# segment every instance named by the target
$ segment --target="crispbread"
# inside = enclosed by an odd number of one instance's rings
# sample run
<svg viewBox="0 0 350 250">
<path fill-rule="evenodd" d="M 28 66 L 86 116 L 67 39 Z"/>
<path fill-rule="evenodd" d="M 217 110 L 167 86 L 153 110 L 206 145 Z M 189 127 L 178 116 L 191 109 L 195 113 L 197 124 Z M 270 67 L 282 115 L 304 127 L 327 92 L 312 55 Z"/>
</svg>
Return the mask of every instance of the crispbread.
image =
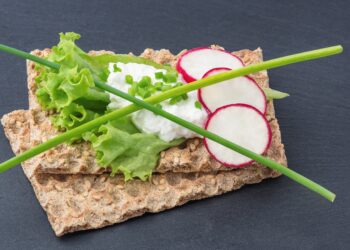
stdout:
<svg viewBox="0 0 350 250">
<path fill-rule="evenodd" d="M 154 174 L 149 182 L 143 182 L 139 180 L 133 180 L 125 183 L 122 177 L 110 177 L 104 174 L 100 175 L 85 175 L 77 174 L 73 175 L 51 174 L 33 174 L 34 159 L 30 159 L 22 164 L 25 173 L 32 185 L 40 204 L 47 213 L 50 224 L 57 236 L 80 230 L 94 229 L 121 222 L 133 217 L 139 216 L 147 212 L 155 213 L 181 205 L 191 200 L 197 200 L 217 195 L 240 188 L 245 184 L 257 183 L 266 178 L 275 177 L 279 174 L 269 169 L 259 166 L 251 166 L 244 168 L 227 171 L 192 173 L 178 173 L 168 172 L 164 174 Z M 17 154 L 26 150 L 32 146 L 30 122 L 31 118 L 31 111 L 18 110 L 4 116 L 1 121 L 6 135 L 9 140 L 13 150 Z M 284 165 L 286 160 L 284 156 Z"/>
<path fill-rule="evenodd" d="M 39 173 L 72 174 L 101 174 L 106 171 L 95 163 L 95 153 L 91 148 L 89 143 L 80 143 L 75 145 L 62 144 L 45 152 L 38 156 L 33 158 L 32 163 L 32 171 Z M 209 156 L 200 139 L 192 139 L 179 147 L 175 147 L 161 153 L 160 163 L 155 172 L 163 173 L 168 171 L 175 172 L 199 172 L 228 171 L 232 168 L 223 167 Z M 31 126 L 30 133 L 31 140 L 33 145 L 39 144 L 58 134 L 53 127 L 50 121 L 43 111 L 39 110 L 29 110 L 28 120 Z M 280 163 L 285 164 L 285 156 L 278 124 L 276 119 L 271 119 L 269 122 L 273 133 L 272 142 L 267 154 L 268 157 Z M 262 168 L 261 164 L 253 163 L 250 165 L 258 165 Z"/>
<path fill-rule="evenodd" d="M 70 146 L 64 144 L 36 157 L 33 168 L 33 172 L 60 174 L 101 174 L 105 172 L 109 172 L 109 169 L 100 168 L 95 161 L 94 153 L 89 144 L 84 142 Z M 183 145 L 171 148 L 161 153 L 161 157 L 159 163 L 154 172 L 164 173 L 169 171 L 174 172 L 201 172 L 224 171 L 230 170 L 211 158 L 202 144 L 202 140 L 197 138 L 186 141 Z M 36 73 L 33 62 L 27 62 L 29 98 L 29 108 L 36 111 L 32 111 L 32 120 L 31 139 L 34 143 L 40 143 L 58 134 L 57 130 L 52 126 L 48 117 L 42 112 L 40 112 L 40 106 L 37 102 L 35 95 L 36 88 L 35 81 Z M 266 116 L 270 123 L 274 134 L 273 140 L 270 148 L 267 153 L 268 157 L 280 163 L 285 164 L 285 158 L 284 148 L 281 140 L 279 126 L 276 118 L 272 101 L 269 101 Z M 162 64 L 175 64 L 179 55 L 183 52 L 175 56 L 168 51 L 163 49 L 158 51 L 151 49 L 146 49 L 141 56 Z M 262 52 L 259 48 L 254 51 L 248 50 L 243 50 L 233 53 L 242 59 L 246 65 L 257 63 L 262 61 Z M 261 87 L 269 87 L 267 72 L 263 71 L 251 75 Z M 33 51 L 32 53 L 39 56 L 46 56 L 50 52 L 49 48 L 42 51 L 38 50 Z M 92 51 L 91 54 L 113 53 L 108 51 Z M 222 48 L 217 46 L 211 46 L 215 48 Z M 259 165 L 256 162 L 251 165 Z"/>
</svg>

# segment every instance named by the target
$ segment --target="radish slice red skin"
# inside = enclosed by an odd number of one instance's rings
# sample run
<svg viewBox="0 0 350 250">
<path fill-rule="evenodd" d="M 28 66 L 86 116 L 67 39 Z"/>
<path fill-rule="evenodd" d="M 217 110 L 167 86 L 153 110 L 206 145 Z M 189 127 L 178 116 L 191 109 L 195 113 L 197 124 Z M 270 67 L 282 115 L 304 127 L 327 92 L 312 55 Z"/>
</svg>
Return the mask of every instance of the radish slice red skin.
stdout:
<svg viewBox="0 0 350 250">
<path fill-rule="evenodd" d="M 258 110 L 254 107 L 246 104 L 238 103 L 236 104 L 231 104 L 223 106 L 215 110 L 213 113 L 209 114 L 209 116 L 205 124 L 205 129 L 207 129 L 210 122 L 213 117 L 219 112 L 224 109 L 234 106 L 249 108 L 255 110 L 263 119 L 267 127 L 268 135 L 268 142 L 264 150 L 261 154 L 265 154 L 271 145 L 272 139 L 272 131 L 269 123 L 263 114 Z M 237 168 L 241 168 L 246 166 L 254 162 L 254 160 L 251 160 L 241 164 L 233 164 L 225 162 L 222 161 L 215 156 L 210 150 L 207 142 L 207 138 L 204 138 L 203 141 L 204 145 L 211 156 L 211 157 L 222 164 L 227 167 Z"/>
<path fill-rule="evenodd" d="M 201 50 L 207 49 L 212 50 L 217 50 L 226 53 L 230 55 L 241 62 L 242 66 L 244 66 L 244 64 L 242 60 L 237 56 L 227 51 L 220 49 L 214 49 L 207 47 L 197 47 L 199 48 L 194 48 L 186 51 L 186 52 L 182 54 L 178 60 L 176 65 L 176 69 L 182 76 L 184 80 L 188 83 L 198 80 L 186 72 L 186 71 L 181 65 L 183 58 L 190 53 Z"/>
<path fill-rule="evenodd" d="M 267 108 L 267 103 L 266 96 L 264 92 L 254 79 L 248 76 L 241 76 L 248 79 L 255 84 L 260 91 L 262 95 L 264 98 L 264 105 L 263 112 L 262 112 L 265 116 Z M 205 109 L 209 114 L 215 111 L 210 109 L 205 102 L 202 96 L 202 89 L 198 89 L 197 93 L 197 97 L 199 101 Z M 204 78 L 216 71 L 227 71 L 231 70 L 230 68 L 222 67 L 218 68 L 214 68 L 210 70 L 203 75 L 203 79 Z M 234 104 L 236 103 L 231 103 Z M 249 106 L 251 106 L 250 104 Z"/>
</svg>

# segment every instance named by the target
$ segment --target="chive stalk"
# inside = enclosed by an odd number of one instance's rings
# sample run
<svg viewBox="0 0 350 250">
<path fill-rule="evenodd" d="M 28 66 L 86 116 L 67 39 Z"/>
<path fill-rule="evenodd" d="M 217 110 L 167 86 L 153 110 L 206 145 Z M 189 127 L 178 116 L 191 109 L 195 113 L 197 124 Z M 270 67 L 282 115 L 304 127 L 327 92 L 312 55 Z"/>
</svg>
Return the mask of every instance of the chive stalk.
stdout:
<svg viewBox="0 0 350 250">
<path fill-rule="evenodd" d="M 335 200 L 335 194 L 325 188 L 292 170 L 280 164 L 240 146 L 185 120 L 158 108 L 154 105 L 167 99 L 182 95 L 194 90 L 215 84 L 222 81 L 268 69 L 279 67 L 290 64 L 319 58 L 337 54 L 342 52 L 342 46 L 335 46 L 291 55 L 270 60 L 238 69 L 229 71 L 215 75 L 184 85 L 174 88 L 143 100 L 141 100 L 97 80 L 95 82 L 96 86 L 106 91 L 132 102 L 133 104 L 102 116 L 94 120 L 61 134 L 14 157 L 0 164 L 0 173 L 5 171 L 28 159 L 33 157 L 74 137 L 79 136 L 85 132 L 89 131 L 107 122 L 121 117 L 144 108 L 164 117 L 205 137 L 231 149 L 283 174 L 302 185 L 319 194 L 332 202 Z M 0 44 L 0 50 L 1 50 L 55 69 L 59 69 L 60 65 L 35 56 L 25 52 Z"/>
</svg>

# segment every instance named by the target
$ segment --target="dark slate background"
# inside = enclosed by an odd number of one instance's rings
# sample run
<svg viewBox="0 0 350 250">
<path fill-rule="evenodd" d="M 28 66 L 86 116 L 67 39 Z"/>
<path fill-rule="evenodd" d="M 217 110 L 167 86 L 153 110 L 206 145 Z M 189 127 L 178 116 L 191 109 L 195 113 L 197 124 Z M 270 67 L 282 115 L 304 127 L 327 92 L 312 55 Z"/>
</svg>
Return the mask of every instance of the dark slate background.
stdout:
<svg viewBox="0 0 350 250">
<path fill-rule="evenodd" d="M 125 223 L 100 230 L 72 234 L 61 238 L 55 237 L 44 213 L 35 198 L 31 187 L 19 167 L 15 168 L 0 175 L 0 249 L 258 249 L 350 249 L 350 232 L 349 163 L 350 119 L 349 48 L 350 34 L 349 1 L 263 1 L 259 0 L 249 1 L 160 1 L 40 1 L 0 0 L 0 42 L 28 51 L 38 48 L 49 47 L 57 43 L 59 31 L 75 31 L 84 35 L 79 43 L 84 50 L 105 49 L 125 53 L 131 51 L 139 54 L 145 47 L 168 48 L 175 53 L 184 48 L 189 48 L 217 43 L 230 50 L 263 47 L 266 59 L 341 43 L 345 49 L 344 54 L 318 60 L 270 70 L 271 87 L 290 93 L 292 97 L 276 102 L 276 110 L 280 123 L 290 167 L 334 191 L 338 195 L 334 205 L 284 177 L 243 188 L 239 191 L 206 200 L 193 202 L 184 206 L 158 214 L 144 216 Z M 19 109 L 27 108 L 25 61 L 0 52 L 0 115 Z M 1 128 L 0 137 L 0 160 L 4 161 L 13 155 Z"/>
</svg>

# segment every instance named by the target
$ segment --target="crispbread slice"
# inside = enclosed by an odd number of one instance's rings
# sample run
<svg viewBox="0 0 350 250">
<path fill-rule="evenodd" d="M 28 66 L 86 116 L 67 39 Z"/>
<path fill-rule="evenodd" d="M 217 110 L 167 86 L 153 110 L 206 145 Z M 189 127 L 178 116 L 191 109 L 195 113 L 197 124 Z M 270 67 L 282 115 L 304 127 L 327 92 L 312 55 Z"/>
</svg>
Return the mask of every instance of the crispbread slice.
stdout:
<svg viewBox="0 0 350 250">
<path fill-rule="evenodd" d="M 70 146 L 63 144 L 42 154 L 35 158 L 36 162 L 33 162 L 33 172 L 60 174 L 101 174 L 105 172 L 109 172 L 109 169 L 100 168 L 95 161 L 94 153 L 89 144 L 84 142 Z M 211 158 L 202 144 L 202 140 L 197 138 L 189 140 L 181 146 L 171 148 L 161 153 L 161 157 L 158 165 L 155 169 L 155 172 L 164 173 L 169 171 L 174 172 L 201 172 L 224 171 L 232 170 L 223 166 Z M 57 130 L 52 126 L 48 117 L 42 112 L 35 96 L 36 87 L 35 80 L 37 73 L 32 62 L 27 62 L 29 98 L 29 108 L 34 110 L 30 120 L 32 124 L 31 139 L 36 145 L 58 134 Z M 282 164 L 286 164 L 286 158 L 282 142 L 278 123 L 276 118 L 272 101 L 268 102 L 267 118 L 270 122 L 273 132 L 273 139 L 272 144 L 267 153 L 268 157 Z M 157 51 L 150 49 L 146 49 L 141 56 L 162 64 L 170 64 L 174 66 L 180 54 L 175 56 L 168 51 L 164 49 Z M 257 63 L 262 61 L 262 52 L 260 48 L 254 51 L 248 50 L 243 50 L 233 53 L 242 59 L 246 65 Z M 251 75 L 261 87 L 268 87 L 268 78 L 266 70 Z M 47 56 L 50 52 L 49 48 L 42 51 L 38 50 L 33 51 L 32 53 L 39 56 Z M 113 53 L 108 51 L 92 51 L 91 54 Z M 253 166 L 262 166 L 253 162 Z M 215 48 L 222 48 L 217 46 L 212 46 Z"/>
<path fill-rule="evenodd" d="M 245 168 L 227 171 L 192 173 L 178 173 L 168 172 L 164 174 L 154 174 L 150 182 L 143 182 L 139 180 L 135 180 L 125 183 L 122 177 L 110 177 L 106 175 L 85 175 L 77 174 L 73 175 L 51 174 L 33 174 L 34 158 L 23 163 L 23 168 L 34 189 L 36 195 L 41 205 L 46 212 L 50 223 L 57 236 L 80 230 L 94 229 L 121 222 L 133 217 L 139 216 L 147 212 L 154 213 L 181 205 L 191 200 L 197 200 L 217 195 L 240 188 L 245 184 L 257 183 L 266 178 L 279 176 L 276 172 L 269 169 L 253 165 Z M 18 110 L 4 116 L 1 121 L 6 135 L 9 140 L 13 150 L 17 154 L 26 150 L 32 146 L 30 139 L 32 111 Z"/>
<path fill-rule="evenodd" d="M 95 163 L 95 153 L 91 148 L 89 143 L 80 143 L 75 145 L 62 144 L 45 152 L 40 155 L 33 158 L 32 163 L 33 172 L 43 173 L 54 173 L 87 174 L 101 174 L 106 171 Z M 232 168 L 223 167 L 209 156 L 205 148 L 203 147 L 200 138 L 186 141 L 186 144 L 179 147 L 175 147 L 161 153 L 160 163 L 157 167 L 155 171 L 160 173 L 169 172 L 199 172 L 226 171 L 230 171 Z M 28 121 L 30 124 L 30 134 L 32 145 L 37 145 L 57 135 L 57 131 L 53 127 L 50 121 L 43 111 L 39 110 L 29 110 Z M 273 133 L 272 142 L 267 154 L 268 157 L 284 165 L 286 161 L 283 146 L 281 143 L 281 137 L 277 121 L 274 118 L 269 121 Z M 251 165 L 262 167 L 260 164 L 252 163 Z"/>
</svg>

